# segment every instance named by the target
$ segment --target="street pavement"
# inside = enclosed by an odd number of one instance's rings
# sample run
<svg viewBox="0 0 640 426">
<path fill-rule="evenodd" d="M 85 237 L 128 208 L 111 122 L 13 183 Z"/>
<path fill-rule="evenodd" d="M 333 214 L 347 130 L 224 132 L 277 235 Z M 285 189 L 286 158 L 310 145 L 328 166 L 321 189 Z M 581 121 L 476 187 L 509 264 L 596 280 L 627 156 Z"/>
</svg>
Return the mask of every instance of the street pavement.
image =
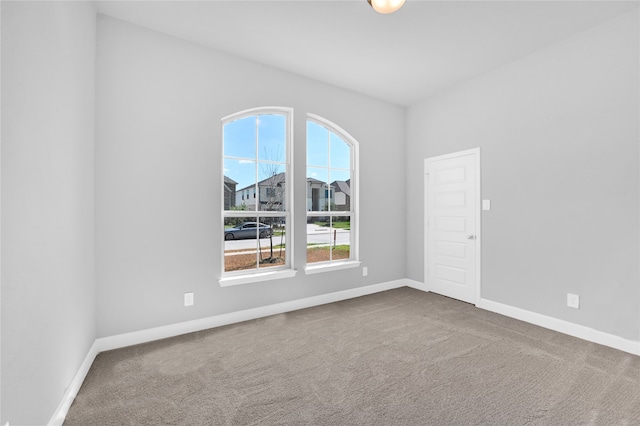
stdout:
<svg viewBox="0 0 640 426">
<path fill-rule="evenodd" d="M 323 244 L 350 245 L 350 231 L 342 229 L 324 227 L 313 224 L 307 224 L 307 244 L 319 245 Z M 257 244 L 256 239 L 245 239 L 243 240 L 233 240 L 225 241 L 225 251 L 230 250 L 236 250 L 245 249 L 250 250 L 256 248 Z M 269 238 L 262 238 L 260 242 L 261 247 L 265 248 L 269 247 Z M 281 243 L 281 236 L 274 235 L 272 244 L 277 245 Z"/>
</svg>

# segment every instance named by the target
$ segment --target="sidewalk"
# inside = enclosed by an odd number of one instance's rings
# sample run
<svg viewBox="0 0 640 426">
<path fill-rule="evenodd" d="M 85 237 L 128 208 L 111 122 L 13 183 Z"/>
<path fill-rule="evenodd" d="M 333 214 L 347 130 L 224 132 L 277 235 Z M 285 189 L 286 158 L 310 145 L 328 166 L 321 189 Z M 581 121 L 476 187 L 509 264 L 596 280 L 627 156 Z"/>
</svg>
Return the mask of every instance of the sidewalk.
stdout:
<svg viewBox="0 0 640 426">
<path fill-rule="evenodd" d="M 340 233 L 345 232 L 349 232 L 351 231 L 345 229 L 339 228 L 332 228 L 325 226 L 320 226 L 313 224 L 307 224 L 307 234 L 327 233 L 330 232 L 334 231 L 334 230 Z"/>
</svg>

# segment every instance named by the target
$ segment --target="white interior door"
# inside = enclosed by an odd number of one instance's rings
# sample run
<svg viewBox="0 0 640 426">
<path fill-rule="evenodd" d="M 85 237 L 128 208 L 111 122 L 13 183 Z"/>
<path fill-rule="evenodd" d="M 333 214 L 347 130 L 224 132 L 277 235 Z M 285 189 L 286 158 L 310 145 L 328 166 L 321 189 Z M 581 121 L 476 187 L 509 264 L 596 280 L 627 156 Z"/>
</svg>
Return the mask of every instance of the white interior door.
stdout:
<svg viewBox="0 0 640 426">
<path fill-rule="evenodd" d="M 479 268 L 480 246 L 479 231 L 480 227 L 479 148 L 457 153 L 431 158 L 425 160 L 425 281 L 428 290 L 463 301 L 475 304 L 479 301 Z"/>
</svg>

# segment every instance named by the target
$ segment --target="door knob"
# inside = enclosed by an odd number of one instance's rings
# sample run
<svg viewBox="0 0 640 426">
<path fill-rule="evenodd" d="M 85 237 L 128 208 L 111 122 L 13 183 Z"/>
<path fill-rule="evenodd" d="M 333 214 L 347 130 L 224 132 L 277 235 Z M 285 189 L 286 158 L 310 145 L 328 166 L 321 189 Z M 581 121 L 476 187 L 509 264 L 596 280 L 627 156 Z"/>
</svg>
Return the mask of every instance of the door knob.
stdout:
<svg viewBox="0 0 640 426">
<path fill-rule="evenodd" d="M 466 238 L 470 240 L 471 240 L 475 239 L 475 235 L 470 235 L 472 234 L 466 236 Z"/>
</svg>

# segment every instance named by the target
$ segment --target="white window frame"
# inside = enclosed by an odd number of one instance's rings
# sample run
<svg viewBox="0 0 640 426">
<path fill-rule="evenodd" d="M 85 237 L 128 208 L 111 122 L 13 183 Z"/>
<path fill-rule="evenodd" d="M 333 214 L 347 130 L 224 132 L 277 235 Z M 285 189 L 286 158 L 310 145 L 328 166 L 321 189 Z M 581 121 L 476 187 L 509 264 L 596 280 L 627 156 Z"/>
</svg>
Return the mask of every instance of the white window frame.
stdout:
<svg viewBox="0 0 640 426">
<path fill-rule="evenodd" d="M 221 171 L 220 175 L 223 182 L 221 186 L 222 208 L 221 220 L 219 229 L 224 230 L 225 218 L 229 216 L 251 218 L 258 217 L 286 217 L 285 247 L 286 253 L 285 257 L 286 261 L 285 265 L 237 271 L 225 272 L 225 240 L 221 237 L 221 276 L 219 280 L 219 286 L 229 286 L 292 277 L 297 274 L 293 268 L 294 262 L 293 257 L 294 253 L 293 240 L 294 221 L 293 182 L 293 129 L 294 123 L 293 108 L 272 106 L 253 108 L 222 117 L 221 122 L 222 142 L 220 147 Z M 255 211 L 230 211 L 224 210 L 224 164 L 225 158 L 234 158 L 224 156 L 224 125 L 233 121 L 251 116 L 267 115 L 270 114 L 284 115 L 286 124 L 286 145 L 285 149 L 286 157 L 285 162 L 286 166 L 285 189 L 285 211 L 260 211 L 257 206 Z M 256 151 L 256 162 L 258 155 Z"/>
<path fill-rule="evenodd" d="M 311 263 L 306 263 L 305 274 L 312 274 L 359 267 L 361 263 L 359 259 L 359 144 L 357 140 L 342 128 L 329 120 L 315 114 L 307 113 L 307 120 L 325 128 L 330 132 L 332 132 L 345 141 L 351 147 L 350 182 L 351 201 L 349 214 L 350 218 L 350 258 L 346 260 L 332 260 L 323 262 Z M 334 212 L 322 212 L 322 216 L 345 216 L 344 211 L 336 211 Z M 318 216 L 320 212 L 307 212 L 307 217 Z M 308 136 L 305 132 L 305 146 L 307 146 L 307 140 Z M 306 170 L 309 166 L 305 161 L 305 177 L 306 175 Z M 305 193 L 305 204 L 307 197 Z M 304 246 L 307 247 L 306 241 Z"/>
</svg>

